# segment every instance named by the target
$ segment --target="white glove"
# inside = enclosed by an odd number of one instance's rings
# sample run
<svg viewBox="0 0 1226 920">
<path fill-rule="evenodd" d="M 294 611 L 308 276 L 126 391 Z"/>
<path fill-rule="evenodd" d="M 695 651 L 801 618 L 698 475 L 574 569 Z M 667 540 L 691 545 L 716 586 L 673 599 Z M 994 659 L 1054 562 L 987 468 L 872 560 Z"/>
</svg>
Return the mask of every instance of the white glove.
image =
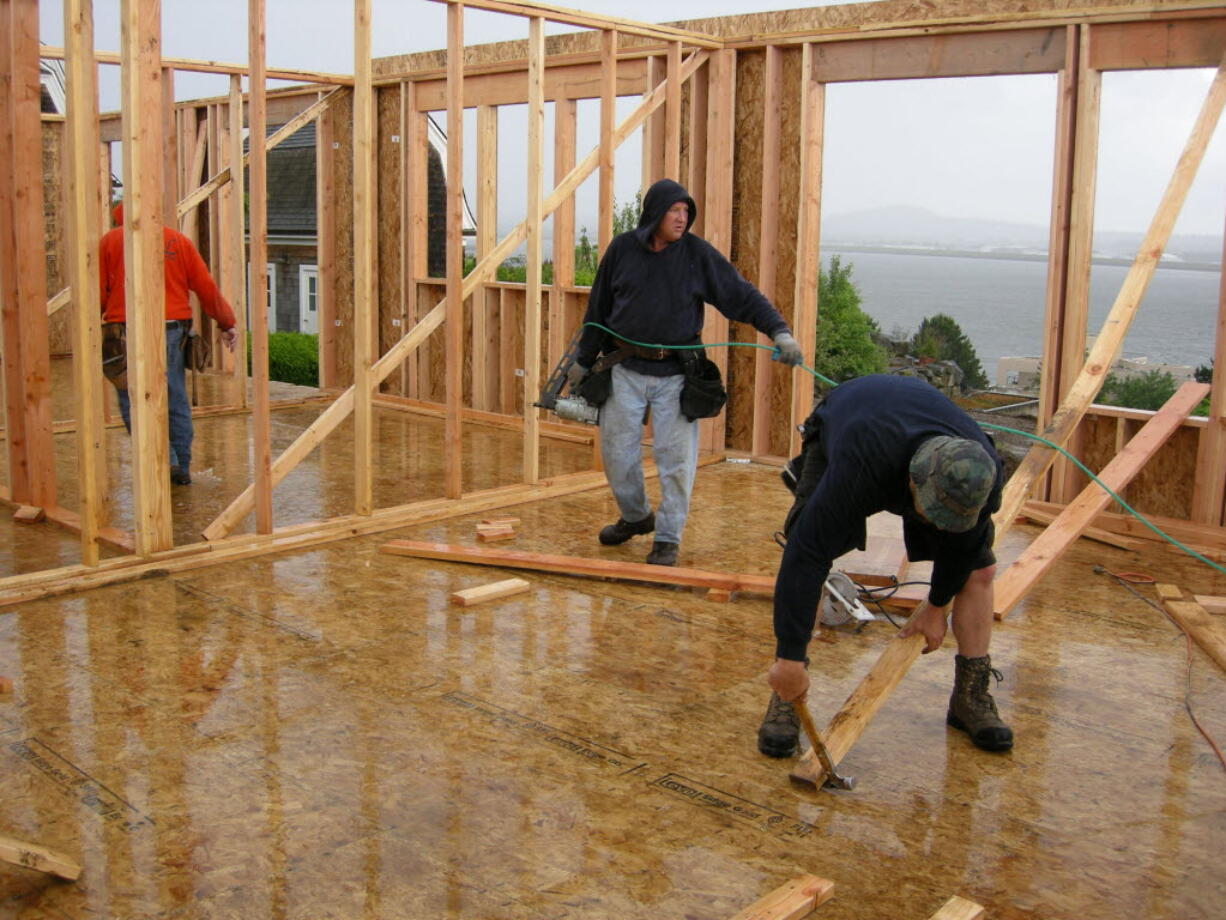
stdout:
<svg viewBox="0 0 1226 920">
<path fill-rule="evenodd" d="M 589 369 L 575 363 L 567 370 L 567 382 L 569 391 L 575 391 L 582 380 L 588 373 Z"/>
<path fill-rule="evenodd" d="M 773 339 L 776 349 L 773 359 L 791 367 L 799 365 L 803 362 L 803 355 L 798 345 L 792 335 L 787 331 L 777 334 Z"/>
</svg>

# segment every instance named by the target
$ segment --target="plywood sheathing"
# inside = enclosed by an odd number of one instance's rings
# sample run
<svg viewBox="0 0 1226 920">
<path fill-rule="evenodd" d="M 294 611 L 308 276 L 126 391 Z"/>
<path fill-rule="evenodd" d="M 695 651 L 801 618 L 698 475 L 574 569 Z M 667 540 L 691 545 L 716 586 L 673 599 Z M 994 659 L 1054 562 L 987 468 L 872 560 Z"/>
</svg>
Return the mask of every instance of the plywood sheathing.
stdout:
<svg viewBox="0 0 1226 920">
<path fill-rule="evenodd" d="M 353 143 L 352 138 L 353 96 L 347 92 L 325 115 L 331 126 L 332 193 L 330 201 L 322 206 L 332 208 L 336 218 L 333 222 L 333 259 L 334 273 L 332 289 L 334 325 L 335 375 L 332 385 L 344 388 L 353 384 L 353 352 L 354 290 L 353 267 L 354 251 L 352 213 L 353 189 Z M 380 212 L 380 221 L 387 218 Z"/>
<path fill-rule="evenodd" d="M 46 251 L 46 288 L 49 293 L 59 292 L 68 286 L 66 240 L 67 232 L 64 196 L 67 185 L 65 179 L 64 124 L 59 122 L 43 122 L 42 127 L 42 148 L 44 235 Z M 47 322 L 49 350 L 52 355 L 66 354 L 72 352 L 72 317 L 76 306 L 70 301 L 68 306 L 49 316 Z"/>
<path fill-rule="evenodd" d="M 728 917 L 798 874 L 815 871 L 837 881 L 837 895 L 815 915 L 823 920 L 928 916 L 955 890 L 997 915 L 1086 920 L 1124 916 L 1212 916 L 1219 903 L 1223 828 L 1209 817 L 1226 806 L 1220 768 L 1183 715 L 1183 644 L 1150 607 L 1087 568 L 1112 550 L 1074 548 L 1027 603 L 1025 629 L 1006 626 L 995 637 L 994 660 L 1007 675 L 996 694 L 1020 741 L 1005 758 L 978 751 L 943 722 L 952 669 L 952 649 L 922 658 L 844 762 L 860 782 L 853 796 L 826 796 L 817 804 L 782 780 L 782 763 L 757 755 L 753 736 L 766 702 L 770 607 L 760 600 L 721 605 L 682 591 L 534 575 L 532 592 L 472 612 L 446 606 L 449 594 L 490 581 L 490 570 L 383 557 L 381 536 L 47 601 L 0 615 L 0 672 L 15 679 L 15 693 L 0 700 L 0 723 L 33 752 L 64 756 L 82 780 L 126 793 L 121 819 L 107 819 L 23 758 L 26 748 L 0 744 L 0 825 L 72 848 L 85 870 L 76 885 L 51 887 L 5 873 L 6 906 L 77 916 L 102 905 L 109 916 L 168 916 L 185 909 L 260 918 L 277 902 L 314 915 L 359 916 L 375 902 L 384 916 L 682 920 L 685 916 Z M 777 557 L 768 536 L 788 501 L 772 469 L 722 463 L 700 471 L 682 558 L 732 571 L 770 571 Z M 519 508 L 525 549 L 642 560 L 644 540 L 602 550 L 593 530 L 617 512 L 601 491 Z M 819 719 L 836 708 L 890 635 L 883 622 L 857 635 L 824 633 L 814 643 L 812 710 Z M 1226 677 L 1199 664 L 1193 672 L 1193 703 L 1222 736 Z M 403 530 L 408 539 L 459 542 L 485 514 Z M 1196 568 L 1155 547 L 1142 563 L 1185 585 Z M 1152 780 L 1133 783 L 1138 763 Z"/>
<path fill-rule="evenodd" d="M 1178 430 L 1144 467 L 1120 495 L 1140 513 L 1192 520 L 1192 495 L 1194 490 L 1198 439 L 1201 429 L 1197 426 L 1186 425 Z M 1101 469 L 1117 454 L 1121 446 L 1143 426 L 1145 419 L 1087 416 L 1080 427 L 1085 434 L 1081 459 L 1092 470 Z M 1114 502 L 1109 511 L 1124 512 Z"/>
<path fill-rule="evenodd" d="M 375 313 L 378 324 L 377 352 L 382 355 L 407 332 L 400 312 L 402 279 L 401 254 L 404 244 L 402 224 L 403 206 L 402 198 L 401 165 L 405 143 L 401 121 L 401 87 L 397 85 L 376 90 L 376 162 L 375 179 L 377 186 L 375 246 L 376 290 Z M 403 367 L 395 369 L 379 387 L 379 392 L 403 394 Z"/>
</svg>

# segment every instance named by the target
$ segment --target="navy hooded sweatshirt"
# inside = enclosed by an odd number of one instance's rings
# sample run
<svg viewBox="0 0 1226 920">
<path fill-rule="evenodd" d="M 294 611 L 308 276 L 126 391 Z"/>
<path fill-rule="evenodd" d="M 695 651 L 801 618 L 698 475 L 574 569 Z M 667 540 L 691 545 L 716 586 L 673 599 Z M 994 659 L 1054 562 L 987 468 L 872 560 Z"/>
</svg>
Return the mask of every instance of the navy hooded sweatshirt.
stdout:
<svg viewBox="0 0 1226 920">
<path fill-rule="evenodd" d="M 712 305 L 731 320 L 747 323 L 771 338 L 790 327 L 764 295 L 738 273 L 734 266 L 710 244 L 688 231 L 697 216 L 696 204 L 681 184 L 664 178 L 651 185 L 645 196 L 638 228 L 615 236 L 602 258 L 592 286 L 584 321 L 599 323 L 626 339 L 651 345 L 693 344 L 703 328 L 704 302 Z M 658 252 L 651 250 L 651 239 L 658 224 L 673 204 L 684 201 L 689 207 L 689 221 L 684 235 Z M 591 326 L 584 328 L 576 362 L 589 369 L 601 353 L 616 350 L 616 343 L 603 331 Z M 629 369 L 651 376 L 668 376 L 683 372 L 675 353 L 662 361 L 628 358 L 623 364 Z"/>
</svg>

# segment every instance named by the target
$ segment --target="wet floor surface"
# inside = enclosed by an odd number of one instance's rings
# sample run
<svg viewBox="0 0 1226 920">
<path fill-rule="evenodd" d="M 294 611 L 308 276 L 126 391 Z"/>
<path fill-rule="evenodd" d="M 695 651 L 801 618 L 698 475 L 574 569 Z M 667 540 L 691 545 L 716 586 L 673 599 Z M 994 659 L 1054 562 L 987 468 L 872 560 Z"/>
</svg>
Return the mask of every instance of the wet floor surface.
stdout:
<svg viewBox="0 0 1226 920">
<path fill-rule="evenodd" d="M 920 659 L 842 763 L 859 781 L 853 793 L 804 790 L 787 782 L 789 762 L 764 759 L 754 748 L 772 650 L 769 601 L 716 602 L 688 591 L 392 557 L 377 550 L 392 537 L 476 545 L 474 516 L 0 609 L 0 670 L 16 687 L 0 697 L 0 832 L 68 852 L 84 866 L 73 884 L 0 862 L 0 918 L 558 918 L 725 919 L 802 872 L 833 879 L 836 893 L 815 918 L 929 918 L 952 893 L 985 905 L 988 918 L 1218 918 L 1226 901 L 1226 775 L 1184 710 L 1185 691 L 1207 730 L 1226 742 L 1226 679 L 1198 649 L 1187 687 L 1184 639 L 1153 608 L 1092 567 L 1149 572 L 1199 593 L 1226 594 L 1226 579 L 1159 547 L 1135 555 L 1082 540 L 995 634 L 994 662 L 1006 675 L 995 694 L 1018 739 L 1012 754 L 984 754 L 943 723 L 954 648 Z M 742 572 L 773 573 L 780 553 L 770 538 L 788 503 L 775 471 L 758 465 L 720 464 L 700 470 L 680 564 Z M 594 532 L 616 514 L 601 490 L 520 507 L 515 549 L 640 561 L 650 547 L 641 537 L 619 548 L 598 547 Z M 882 621 L 859 633 L 823 632 L 811 646 L 813 714 L 823 725 L 873 662 L 894 630 Z M 429 491 L 435 423 L 381 411 L 380 490 Z M 338 441 L 334 476 L 322 456 L 280 500 L 286 519 L 347 512 L 350 453 Z M 513 439 L 486 431 L 466 434 L 486 455 L 469 474 L 491 485 L 518 461 Z M 448 606 L 448 593 L 512 575 L 529 579 L 530 592 L 472 609 Z M 224 468 L 229 435 L 200 443 L 200 470 Z M 582 447 L 555 448 L 546 463 L 581 468 Z M 1015 554 L 1036 529 L 1018 526 L 1002 555 Z M 203 475 L 181 501 L 209 507 Z M 316 408 L 273 414 L 299 427 Z M 210 419 L 209 432 L 247 421 Z"/>
</svg>

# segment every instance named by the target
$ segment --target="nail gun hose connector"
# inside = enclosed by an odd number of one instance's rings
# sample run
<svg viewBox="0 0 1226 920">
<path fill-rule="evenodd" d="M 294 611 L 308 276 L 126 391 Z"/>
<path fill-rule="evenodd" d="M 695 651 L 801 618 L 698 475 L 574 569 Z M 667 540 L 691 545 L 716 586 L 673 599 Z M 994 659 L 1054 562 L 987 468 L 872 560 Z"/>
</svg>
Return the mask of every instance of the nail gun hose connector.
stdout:
<svg viewBox="0 0 1226 920">
<path fill-rule="evenodd" d="M 576 396 L 571 397 L 557 397 L 551 409 L 560 418 L 592 425 L 598 424 L 599 416 L 599 408 L 588 403 L 582 397 Z"/>
</svg>

